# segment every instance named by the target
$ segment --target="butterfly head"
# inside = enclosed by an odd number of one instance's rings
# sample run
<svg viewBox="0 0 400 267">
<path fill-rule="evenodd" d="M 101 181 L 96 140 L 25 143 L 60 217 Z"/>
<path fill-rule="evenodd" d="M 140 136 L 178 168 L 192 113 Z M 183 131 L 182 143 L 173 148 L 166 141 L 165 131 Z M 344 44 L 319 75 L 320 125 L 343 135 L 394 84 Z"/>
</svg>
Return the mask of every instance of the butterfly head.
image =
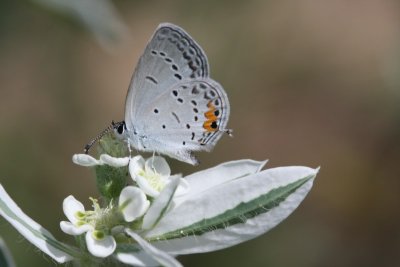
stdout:
<svg viewBox="0 0 400 267">
<path fill-rule="evenodd" d="M 112 122 L 112 126 L 114 131 L 115 136 L 120 139 L 126 139 L 127 137 L 127 130 L 126 126 L 125 121 L 120 121 L 122 122 Z"/>
</svg>

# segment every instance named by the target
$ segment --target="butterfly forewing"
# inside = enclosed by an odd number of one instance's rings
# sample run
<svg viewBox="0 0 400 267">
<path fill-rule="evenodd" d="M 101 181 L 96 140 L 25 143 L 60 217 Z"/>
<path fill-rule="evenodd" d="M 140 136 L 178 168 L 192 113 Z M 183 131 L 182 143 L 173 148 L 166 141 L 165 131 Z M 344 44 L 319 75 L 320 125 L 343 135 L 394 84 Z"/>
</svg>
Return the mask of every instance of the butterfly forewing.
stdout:
<svg viewBox="0 0 400 267">
<path fill-rule="evenodd" d="M 164 23 L 159 26 L 152 37 L 138 63 L 129 88 L 126 100 L 126 110 L 125 115 L 126 123 L 129 124 L 133 118 L 136 118 L 136 112 L 164 91 L 183 80 L 208 77 L 209 68 L 207 59 L 205 54 L 198 44 L 182 29 L 176 25 Z"/>
</svg>

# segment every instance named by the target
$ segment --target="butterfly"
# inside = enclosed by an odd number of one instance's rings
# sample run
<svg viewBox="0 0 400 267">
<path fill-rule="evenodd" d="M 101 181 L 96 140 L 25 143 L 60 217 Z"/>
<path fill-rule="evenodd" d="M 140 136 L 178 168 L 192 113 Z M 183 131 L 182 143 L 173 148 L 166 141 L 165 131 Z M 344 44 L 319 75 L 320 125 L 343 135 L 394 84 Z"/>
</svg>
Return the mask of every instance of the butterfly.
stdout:
<svg viewBox="0 0 400 267">
<path fill-rule="evenodd" d="M 140 58 L 131 80 L 128 91 L 125 104 L 125 120 L 121 122 L 112 124 L 110 128 L 114 129 L 116 135 L 125 140 L 133 147 L 139 151 L 159 153 L 196 166 L 199 162 L 193 153 L 199 151 L 211 151 L 214 146 L 224 133 L 231 134 L 231 130 L 226 129 L 230 112 L 230 107 L 228 97 L 221 85 L 209 77 L 209 67 L 207 58 L 203 50 L 188 33 L 178 26 L 168 23 L 163 23 L 158 26 Z M 89 150 L 92 143 L 85 146 L 85 152 Z"/>
</svg>

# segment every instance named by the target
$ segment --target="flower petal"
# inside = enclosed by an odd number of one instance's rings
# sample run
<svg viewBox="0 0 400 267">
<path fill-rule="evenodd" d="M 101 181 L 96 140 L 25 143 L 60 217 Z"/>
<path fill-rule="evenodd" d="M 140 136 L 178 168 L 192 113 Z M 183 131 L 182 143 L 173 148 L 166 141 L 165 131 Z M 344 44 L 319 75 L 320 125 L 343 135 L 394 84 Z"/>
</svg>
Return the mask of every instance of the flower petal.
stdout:
<svg viewBox="0 0 400 267">
<path fill-rule="evenodd" d="M 125 221 L 130 222 L 134 221 L 136 218 L 140 217 L 145 213 L 148 208 L 150 204 L 142 190 L 134 186 L 126 186 L 121 192 L 119 199 L 119 205 Z"/>
<path fill-rule="evenodd" d="M 293 166 L 269 169 L 261 172 L 228 182 L 207 191 L 187 198 L 185 202 L 169 211 L 160 221 L 157 226 L 146 234 L 146 239 L 155 242 L 152 244 L 163 250 L 173 254 L 201 253 L 225 248 L 256 237 L 266 232 L 278 224 L 294 211 L 310 190 L 318 169 Z"/>
<path fill-rule="evenodd" d="M 136 181 L 136 177 L 138 176 L 140 172 L 144 172 L 145 161 L 144 160 L 142 156 L 138 155 L 130 159 L 129 166 L 129 171 L 131 176 L 134 181 Z"/>
<path fill-rule="evenodd" d="M 189 184 L 190 190 L 187 194 L 182 196 L 178 194 L 174 201 L 177 206 L 184 201 L 187 196 L 192 196 L 203 192 L 220 184 L 252 174 L 259 172 L 263 167 L 267 161 L 240 160 L 223 163 L 212 168 L 208 169 L 186 176 L 185 179 Z"/>
<path fill-rule="evenodd" d="M 135 240 L 136 240 L 146 253 L 147 253 L 163 266 L 166 267 L 183 267 L 174 257 L 161 250 L 160 250 L 153 246 L 148 242 L 130 229 L 126 229 L 125 232 Z"/>
<path fill-rule="evenodd" d="M 85 224 L 80 226 L 76 226 L 70 222 L 65 221 L 61 221 L 60 223 L 60 227 L 63 232 L 67 234 L 74 235 L 80 235 L 90 230 L 93 230 L 93 228 L 91 225 Z"/>
<path fill-rule="evenodd" d="M 71 195 L 64 199 L 63 204 L 63 209 L 64 213 L 68 219 L 71 223 L 76 224 L 79 220 L 76 216 L 80 211 L 81 213 L 85 212 L 85 210 L 83 204 L 79 201 L 75 199 L 72 195 Z"/>
<path fill-rule="evenodd" d="M 107 235 L 103 237 L 105 238 L 100 239 L 96 239 L 93 235 L 93 231 L 88 231 L 90 232 L 87 232 L 85 237 L 88 250 L 94 256 L 103 258 L 108 256 L 112 254 L 114 251 L 116 247 L 116 243 L 115 239 L 111 236 Z"/>
<path fill-rule="evenodd" d="M 151 206 L 146 213 L 143 219 L 142 229 L 150 229 L 155 226 L 166 211 L 171 201 L 179 183 L 182 179 L 178 177 L 174 177 L 165 187 L 161 192 L 158 197 L 154 200 Z"/>
<path fill-rule="evenodd" d="M 161 176 L 168 177 L 170 176 L 171 172 L 170 168 L 167 162 L 164 157 L 158 156 L 155 156 L 148 158 L 145 163 L 145 169 L 146 173 L 150 173 L 152 175 L 157 174 Z"/>
<path fill-rule="evenodd" d="M 100 162 L 103 162 L 101 163 L 106 164 L 113 167 L 123 167 L 128 165 L 130 160 L 129 157 L 123 157 L 121 158 L 113 157 L 107 154 L 102 154 L 100 157 Z"/>
<path fill-rule="evenodd" d="M 98 160 L 87 154 L 74 154 L 72 158 L 73 163 L 74 163 L 81 166 L 89 167 L 98 165 L 102 165 L 102 162 Z"/>
<path fill-rule="evenodd" d="M 40 225 L 25 214 L 10 197 L 0 184 L 0 215 L 6 220 L 25 238 L 31 243 L 59 263 L 64 263 L 71 260 L 79 255 L 78 252 L 67 245 L 55 239 L 52 234 L 45 229 Z"/>
</svg>

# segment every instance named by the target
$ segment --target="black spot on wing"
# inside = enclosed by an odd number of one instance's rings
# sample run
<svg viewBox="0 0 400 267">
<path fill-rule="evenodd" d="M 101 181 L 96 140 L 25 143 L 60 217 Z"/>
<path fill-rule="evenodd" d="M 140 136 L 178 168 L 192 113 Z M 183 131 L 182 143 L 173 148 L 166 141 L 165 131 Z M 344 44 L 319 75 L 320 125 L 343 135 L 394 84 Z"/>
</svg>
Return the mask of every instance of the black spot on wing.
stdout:
<svg viewBox="0 0 400 267">
<path fill-rule="evenodd" d="M 145 77 L 146 79 L 147 80 L 155 84 L 158 84 L 157 80 L 153 77 L 151 76 L 147 76 Z"/>
<path fill-rule="evenodd" d="M 196 85 L 194 85 L 191 92 L 193 95 L 196 95 L 200 93 L 200 91 L 198 89 Z"/>
<path fill-rule="evenodd" d="M 175 119 L 176 119 L 179 124 L 180 122 L 180 120 L 178 116 L 175 112 L 171 112 L 171 113 Z"/>
<path fill-rule="evenodd" d="M 178 80 L 182 80 L 182 76 L 180 74 L 176 73 L 174 75 Z"/>
</svg>

